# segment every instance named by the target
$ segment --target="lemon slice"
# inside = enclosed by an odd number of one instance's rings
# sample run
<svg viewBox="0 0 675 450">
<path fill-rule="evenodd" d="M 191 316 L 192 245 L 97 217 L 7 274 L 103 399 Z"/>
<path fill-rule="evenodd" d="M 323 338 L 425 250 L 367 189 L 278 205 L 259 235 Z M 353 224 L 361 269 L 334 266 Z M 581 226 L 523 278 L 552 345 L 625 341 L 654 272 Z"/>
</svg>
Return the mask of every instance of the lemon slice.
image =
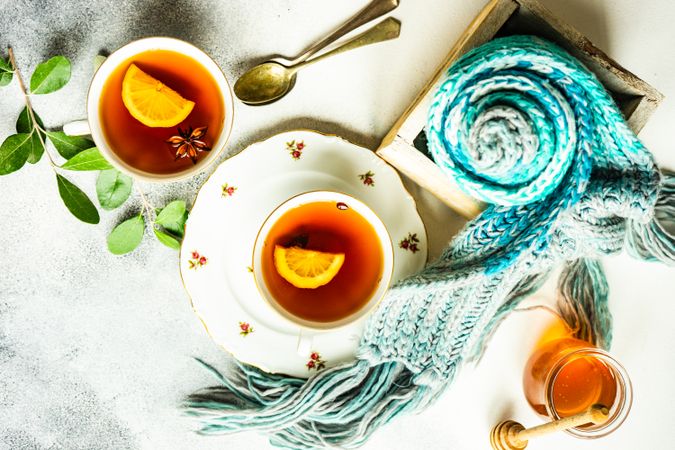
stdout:
<svg viewBox="0 0 675 450">
<path fill-rule="evenodd" d="M 184 98 L 175 91 L 141 70 L 135 64 L 131 64 L 125 75 L 122 86 L 122 98 L 124 104 L 132 116 L 143 124 L 149 127 L 173 127 L 185 120 L 194 107 L 195 103 Z"/>
<path fill-rule="evenodd" d="M 309 289 L 314 289 L 327 284 L 336 276 L 344 263 L 345 257 L 344 253 L 329 253 L 304 249 L 297 247 L 286 248 L 276 244 L 274 251 L 274 263 L 277 270 L 281 276 L 295 287 Z"/>
</svg>

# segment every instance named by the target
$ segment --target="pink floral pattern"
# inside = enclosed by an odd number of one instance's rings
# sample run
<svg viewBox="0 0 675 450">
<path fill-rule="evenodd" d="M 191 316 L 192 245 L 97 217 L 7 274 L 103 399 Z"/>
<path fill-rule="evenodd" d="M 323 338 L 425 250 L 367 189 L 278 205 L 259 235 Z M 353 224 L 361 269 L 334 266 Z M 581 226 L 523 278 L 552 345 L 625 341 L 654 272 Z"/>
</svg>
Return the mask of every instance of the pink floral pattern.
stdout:
<svg viewBox="0 0 675 450">
<path fill-rule="evenodd" d="M 307 370 L 315 370 L 319 371 L 325 368 L 326 363 L 321 357 L 320 353 L 316 352 L 312 352 L 309 360 L 306 364 Z"/>
<path fill-rule="evenodd" d="M 399 247 L 410 252 L 415 253 L 419 251 L 419 240 L 416 233 L 408 233 L 408 236 L 399 242 Z"/>
<path fill-rule="evenodd" d="M 365 186 L 367 186 L 374 187 L 375 183 L 373 178 L 375 174 L 371 171 L 367 171 L 366 173 L 358 175 L 359 178 Z"/>
<path fill-rule="evenodd" d="M 195 269 L 195 270 L 207 264 L 208 260 L 205 256 L 201 255 L 196 251 L 192 251 L 191 255 L 191 259 L 188 261 L 189 265 L 189 269 Z"/>
<path fill-rule="evenodd" d="M 231 186 L 227 183 L 226 183 L 222 185 L 222 197 L 229 197 L 233 196 L 233 195 L 237 189 L 237 187 L 233 186 Z"/>
<path fill-rule="evenodd" d="M 297 141 L 293 140 L 286 143 L 286 149 L 291 155 L 294 160 L 299 160 L 305 147 L 304 141 Z"/>
<path fill-rule="evenodd" d="M 240 329 L 239 333 L 240 335 L 245 337 L 254 332 L 254 330 L 252 326 L 247 322 L 241 322 L 240 320 L 239 325 L 239 329 Z"/>
</svg>

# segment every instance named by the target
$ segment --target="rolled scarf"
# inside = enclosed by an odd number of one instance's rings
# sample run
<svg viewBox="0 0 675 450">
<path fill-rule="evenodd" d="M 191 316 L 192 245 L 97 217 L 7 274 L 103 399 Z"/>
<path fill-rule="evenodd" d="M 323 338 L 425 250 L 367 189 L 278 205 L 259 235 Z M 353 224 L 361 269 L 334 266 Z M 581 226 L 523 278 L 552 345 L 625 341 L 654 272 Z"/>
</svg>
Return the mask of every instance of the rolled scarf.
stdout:
<svg viewBox="0 0 675 450">
<path fill-rule="evenodd" d="M 675 239 L 669 232 L 675 223 L 675 177 L 661 175 L 651 155 L 627 126 L 614 102 L 593 74 L 557 45 L 528 35 L 498 38 L 466 54 L 451 68 L 436 95 L 430 111 L 427 133 L 431 153 L 439 166 L 466 192 L 489 204 L 481 215 L 469 223 L 437 260 L 421 272 L 394 285 L 369 320 L 355 362 L 324 370 L 307 380 L 270 374 L 242 364 L 224 374 L 202 361 L 217 379 L 218 385 L 193 393 L 185 402 L 185 412 L 195 419 L 200 434 L 217 435 L 254 430 L 267 434 L 274 445 L 285 448 L 359 447 L 380 427 L 403 413 L 422 411 L 448 387 L 462 364 L 478 355 L 497 324 L 543 282 L 551 269 L 565 264 L 560 286 L 562 306 L 571 305 L 564 315 L 579 322 L 579 333 L 607 348 L 611 337 L 611 320 L 607 306 L 607 287 L 597 257 L 616 253 L 626 246 L 631 254 L 643 259 L 674 263 Z"/>
</svg>

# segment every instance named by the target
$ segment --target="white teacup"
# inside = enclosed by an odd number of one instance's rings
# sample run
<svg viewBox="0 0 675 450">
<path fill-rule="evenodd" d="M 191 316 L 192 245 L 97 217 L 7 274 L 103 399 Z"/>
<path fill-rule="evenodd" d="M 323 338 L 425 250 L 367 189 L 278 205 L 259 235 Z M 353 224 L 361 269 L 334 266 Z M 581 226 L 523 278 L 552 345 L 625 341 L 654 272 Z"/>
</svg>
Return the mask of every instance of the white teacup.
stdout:
<svg viewBox="0 0 675 450">
<path fill-rule="evenodd" d="M 318 332 L 333 330 L 350 324 L 361 319 L 373 311 L 388 289 L 391 282 L 393 270 L 393 244 L 386 227 L 375 213 L 364 203 L 346 194 L 330 191 L 313 191 L 297 195 L 287 200 L 279 206 L 267 217 L 258 233 L 254 246 L 252 260 L 253 275 L 258 288 L 265 301 L 285 320 L 299 326 L 298 353 L 303 355 L 307 353 L 312 345 L 312 336 Z M 330 202 L 343 203 L 361 215 L 374 229 L 378 238 L 383 257 L 383 264 L 382 275 L 369 298 L 365 300 L 362 307 L 357 311 L 348 316 L 332 322 L 315 322 L 293 315 L 281 306 L 271 293 L 264 279 L 262 268 L 262 257 L 266 239 L 273 225 L 288 211 L 299 206 L 316 202 Z"/>
<path fill-rule="evenodd" d="M 224 148 L 232 130 L 234 107 L 232 90 L 221 69 L 206 53 L 191 44 L 177 39 L 165 37 L 150 37 L 131 42 L 112 53 L 101 65 L 96 72 L 89 88 L 87 100 L 87 120 L 74 122 L 64 126 L 64 132 L 69 135 L 91 135 L 101 154 L 114 166 L 121 171 L 137 179 L 158 182 L 174 181 L 186 178 L 202 171 L 215 161 Z M 107 80 L 117 67 L 134 56 L 150 50 L 166 50 L 180 53 L 195 60 L 207 70 L 216 82 L 225 108 L 224 121 L 220 134 L 215 138 L 211 151 L 194 165 L 180 172 L 165 174 L 159 174 L 143 171 L 131 166 L 124 161 L 112 150 L 103 133 L 99 111 L 99 105 L 103 88 Z"/>
</svg>

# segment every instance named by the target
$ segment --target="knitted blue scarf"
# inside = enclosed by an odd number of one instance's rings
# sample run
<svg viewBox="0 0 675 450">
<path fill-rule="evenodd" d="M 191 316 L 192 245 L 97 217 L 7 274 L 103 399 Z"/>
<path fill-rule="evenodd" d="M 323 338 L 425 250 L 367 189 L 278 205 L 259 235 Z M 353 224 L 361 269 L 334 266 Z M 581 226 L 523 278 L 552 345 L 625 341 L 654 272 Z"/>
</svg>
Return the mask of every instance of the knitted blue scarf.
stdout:
<svg viewBox="0 0 675 450">
<path fill-rule="evenodd" d="M 469 223 L 437 260 L 418 274 L 394 285 L 369 321 L 355 362 L 324 370 L 308 380 L 268 374 L 242 364 L 226 376 L 202 362 L 218 379 L 219 385 L 192 394 L 185 402 L 186 412 L 197 420 L 201 433 L 211 435 L 253 430 L 268 434 L 273 445 L 286 448 L 360 447 L 376 429 L 403 413 L 419 412 L 435 400 L 450 384 L 462 363 L 480 354 L 487 337 L 503 317 L 541 284 L 552 268 L 566 264 L 560 284 L 562 307 L 581 324 L 591 324 L 580 332 L 605 348 L 611 339 L 611 319 L 606 307 L 607 287 L 597 257 L 616 253 L 625 247 L 632 255 L 646 260 L 675 261 L 675 237 L 671 234 L 675 223 L 675 177 L 661 175 L 650 154 L 628 128 L 616 106 L 594 75 L 566 52 L 551 43 L 527 35 L 496 39 L 468 53 L 452 66 L 431 107 L 427 131 L 431 151 L 437 163 L 468 193 L 490 204 L 480 216 Z"/>
</svg>

